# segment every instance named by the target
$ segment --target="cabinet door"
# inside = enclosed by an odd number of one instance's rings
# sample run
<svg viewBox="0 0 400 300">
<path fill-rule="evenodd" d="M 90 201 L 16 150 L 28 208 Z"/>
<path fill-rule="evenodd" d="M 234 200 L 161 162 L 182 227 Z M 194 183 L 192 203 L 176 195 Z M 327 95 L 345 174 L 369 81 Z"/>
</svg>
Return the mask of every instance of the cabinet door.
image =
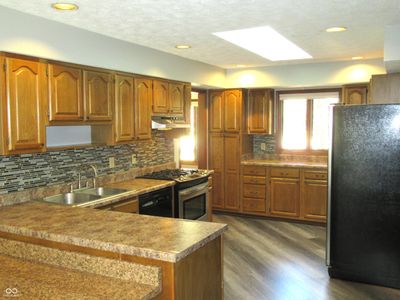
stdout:
<svg viewBox="0 0 400 300">
<path fill-rule="evenodd" d="M 212 208 L 224 208 L 224 191 L 225 193 L 224 184 L 224 137 L 219 134 L 210 134 L 209 151 L 209 159 L 210 169 L 214 170 L 213 178 L 212 201 Z"/>
<path fill-rule="evenodd" d="M 375 104 L 400 103 L 400 73 L 391 73 L 393 74 L 376 75 L 372 75 L 370 83 L 370 104 Z"/>
<path fill-rule="evenodd" d="M 115 115 L 114 119 L 115 133 L 115 142 L 121 142 L 132 141 L 134 137 L 134 85 L 133 78 L 129 76 L 115 75 Z"/>
<path fill-rule="evenodd" d="M 49 76 L 48 80 L 49 84 L 50 98 L 49 105 L 49 121 L 78 121 L 83 120 L 83 104 L 82 83 L 83 85 L 82 76 L 82 70 L 78 68 L 63 66 L 64 65 L 48 64 Z"/>
<path fill-rule="evenodd" d="M 273 134 L 273 93 L 269 90 L 250 90 L 248 99 L 247 104 L 247 132 L 250 134 Z"/>
<path fill-rule="evenodd" d="M 225 176 L 225 208 L 228 209 L 238 211 L 240 208 L 240 136 L 236 134 L 226 134 L 224 138 L 224 154 Z"/>
<path fill-rule="evenodd" d="M 112 78 L 111 74 L 107 73 L 92 71 L 84 71 L 85 111 L 86 119 L 93 121 L 112 121 L 112 102 L 113 98 L 112 91 Z"/>
<path fill-rule="evenodd" d="M 224 95 L 223 91 L 211 91 L 209 97 L 209 131 L 212 132 L 223 132 L 224 128 L 223 119 L 224 121 L 224 100 L 223 95 Z"/>
<path fill-rule="evenodd" d="M 272 178 L 270 186 L 270 211 L 271 215 L 286 217 L 299 217 L 299 203 L 300 187 L 298 179 L 278 178 Z"/>
<path fill-rule="evenodd" d="M 156 114 L 164 114 L 168 113 L 169 109 L 169 104 L 168 100 L 169 96 L 169 87 L 168 82 L 156 80 L 154 80 L 153 83 L 153 113 Z"/>
<path fill-rule="evenodd" d="M 343 103 L 353 105 L 353 104 L 358 105 L 363 104 L 367 104 L 367 87 L 366 85 L 362 85 L 360 86 L 347 86 L 343 87 Z"/>
<path fill-rule="evenodd" d="M 184 85 L 182 84 L 175 84 L 170 83 L 169 86 L 169 113 L 176 115 L 182 115 L 183 117 L 184 111 Z"/>
<path fill-rule="evenodd" d="M 184 89 L 184 119 L 186 124 L 190 124 L 190 117 L 191 99 L 191 85 L 189 84 L 185 84 Z"/>
<path fill-rule="evenodd" d="M 320 180 L 308 180 L 304 180 L 302 198 L 302 217 L 305 219 L 317 220 L 322 222 L 326 221 L 327 199 L 327 182 Z"/>
<path fill-rule="evenodd" d="M 135 127 L 136 138 L 141 139 L 151 139 L 151 109 L 153 96 L 152 81 L 153 80 L 137 78 L 135 80 Z"/>
<path fill-rule="evenodd" d="M 43 63 L 11 58 L 6 58 L 7 102 L 8 126 L 8 151 L 11 153 L 17 153 L 21 150 L 40 150 L 44 149 L 45 137 L 45 103 L 47 103 L 46 67 Z"/>
<path fill-rule="evenodd" d="M 241 125 L 240 126 L 242 114 L 241 112 L 242 104 L 242 92 L 239 90 L 228 90 L 224 92 L 224 128 L 225 132 L 232 133 L 239 133 Z"/>
</svg>

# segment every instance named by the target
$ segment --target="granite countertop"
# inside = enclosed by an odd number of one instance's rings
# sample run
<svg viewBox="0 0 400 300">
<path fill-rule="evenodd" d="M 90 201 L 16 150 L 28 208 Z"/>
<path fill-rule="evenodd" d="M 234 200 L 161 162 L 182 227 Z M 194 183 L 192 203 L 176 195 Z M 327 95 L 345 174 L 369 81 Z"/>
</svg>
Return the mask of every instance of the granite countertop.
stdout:
<svg viewBox="0 0 400 300">
<path fill-rule="evenodd" d="M 130 281 L 107 277 L 86 272 L 77 271 L 45 264 L 27 261 L 10 257 L 5 255 L 0 255 L 0 296 L 6 298 L 29 299 L 153 299 L 160 291 L 160 287 L 145 284 L 133 283 Z"/>
<path fill-rule="evenodd" d="M 41 202 L 27 202 L 19 204 L 0 208 L 0 231 L 31 237 L 103 250 L 124 254 L 132 255 L 170 262 L 178 261 L 219 236 L 227 229 L 227 225 L 223 224 L 168 218 L 123 213 L 57 205 Z"/>
<path fill-rule="evenodd" d="M 275 160 L 253 159 L 250 159 L 246 160 L 242 160 L 241 163 L 243 165 L 265 166 L 284 167 L 293 167 L 308 168 L 312 168 L 327 169 L 327 163 L 322 162 L 304 161 L 297 161 Z"/>
</svg>

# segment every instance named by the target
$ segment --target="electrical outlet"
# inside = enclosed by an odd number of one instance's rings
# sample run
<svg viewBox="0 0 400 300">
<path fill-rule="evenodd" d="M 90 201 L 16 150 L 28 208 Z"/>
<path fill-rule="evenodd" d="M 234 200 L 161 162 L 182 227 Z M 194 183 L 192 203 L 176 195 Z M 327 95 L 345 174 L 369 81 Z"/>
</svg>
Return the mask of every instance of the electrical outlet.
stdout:
<svg viewBox="0 0 400 300">
<path fill-rule="evenodd" d="M 261 143 L 261 150 L 264 150 L 265 152 L 266 148 L 266 144 L 265 143 Z"/>
<path fill-rule="evenodd" d="M 115 157 L 109 157 L 109 168 L 115 168 Z"/>
<path fill-rule="evenodd" d="M 131 162 L 132 164 L 136 164 L 137 163 L 136 154 L 132 154 L 131 157 Z"/>
</svg>

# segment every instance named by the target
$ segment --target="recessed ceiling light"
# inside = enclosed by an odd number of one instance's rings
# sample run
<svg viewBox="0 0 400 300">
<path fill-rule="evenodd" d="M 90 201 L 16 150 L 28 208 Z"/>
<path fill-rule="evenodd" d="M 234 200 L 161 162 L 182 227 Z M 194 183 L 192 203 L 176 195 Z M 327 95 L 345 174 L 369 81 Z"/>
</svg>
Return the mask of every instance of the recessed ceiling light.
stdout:
<svg viewBox="0 0 400 300">
<path fill-rule="evenodd" d="M 236 67 L 239 68 L 244 68 L 247 66 L 243 64 L 237 64 Z"/>
<path fill-rule="evenodd" d="M 311 58 L 313 57 L 269 26 L 262 26 L 264 27 L 259 27 L 244 29 L 222 32 L 217 32 L 213 34 L 227 41 L 272 61 L 303 59 Z"/>
<path fill-rule="evenodd" d="M 76 4 L 72 3 L 53 3 L 51 6 L 55 9 L 59 10 L 68 11 L 77 10 L 79 8 Z"/>
<path fill-rule="evenodd" d="M 359 60 L 364 58 L 361 56 L 355 56 L 351 58 L 353 59 L 351 60 Z"/>
<path fill-rule="evenodd" d="M 175 48 L 180 49 L 188 49 L 192 47 L 189 45 L 181 44 L 183 45 L 176 45 Z"/>
<path fill-rule="evenodd" d="M 342 32 L 348 30 L 346 29 L 348 28 L 339 26 L 337 27 L 331 27 L 326 29 L 325 31 L 329 33 L 338 32 Z"/>
</svg>

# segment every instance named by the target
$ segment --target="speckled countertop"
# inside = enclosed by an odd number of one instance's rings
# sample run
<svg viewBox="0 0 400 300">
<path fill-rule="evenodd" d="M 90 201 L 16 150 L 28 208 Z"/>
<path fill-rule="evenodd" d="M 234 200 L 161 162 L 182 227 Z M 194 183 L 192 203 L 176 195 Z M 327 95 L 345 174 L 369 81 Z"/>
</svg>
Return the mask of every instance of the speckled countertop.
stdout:
<svg viewBox="0 0 400 300">
<path fill-rule="evenodd" d="M 273 160 L 253 159 L 249 159 L 247 160 L 242 160 L 241 163 L 243 165 L 265 166 L 282 167 L 289 167 L 308 168 L 312 168 L 327 169 L 327 163 L 321 162 L 303 161 L 305 162 L 297 161 Z"/>
<path fill-rule="evenodd" d="M 26 261 L 3 255 L 0 255 L 0 295 L 6 299 L 10 298 L 23 299 L 111 299 L 153 299 L 160 291 L 159 287 L 144 284 L 134 283 L 130 281 L 112 278 L 89 273 L 62 268 L 39 263 Z"/>
<path fill-rule="evenodd" d="M 131 214 L 57 205 L 40 202 L 28 202 L 0 208 L 0 231 L 6 232 L 53 241 L 125 254 L 172 262 L 178 261 L 219 236 L 227 229 L 227 225 L 223 224 L 168 218 Z"/>
</svg>

